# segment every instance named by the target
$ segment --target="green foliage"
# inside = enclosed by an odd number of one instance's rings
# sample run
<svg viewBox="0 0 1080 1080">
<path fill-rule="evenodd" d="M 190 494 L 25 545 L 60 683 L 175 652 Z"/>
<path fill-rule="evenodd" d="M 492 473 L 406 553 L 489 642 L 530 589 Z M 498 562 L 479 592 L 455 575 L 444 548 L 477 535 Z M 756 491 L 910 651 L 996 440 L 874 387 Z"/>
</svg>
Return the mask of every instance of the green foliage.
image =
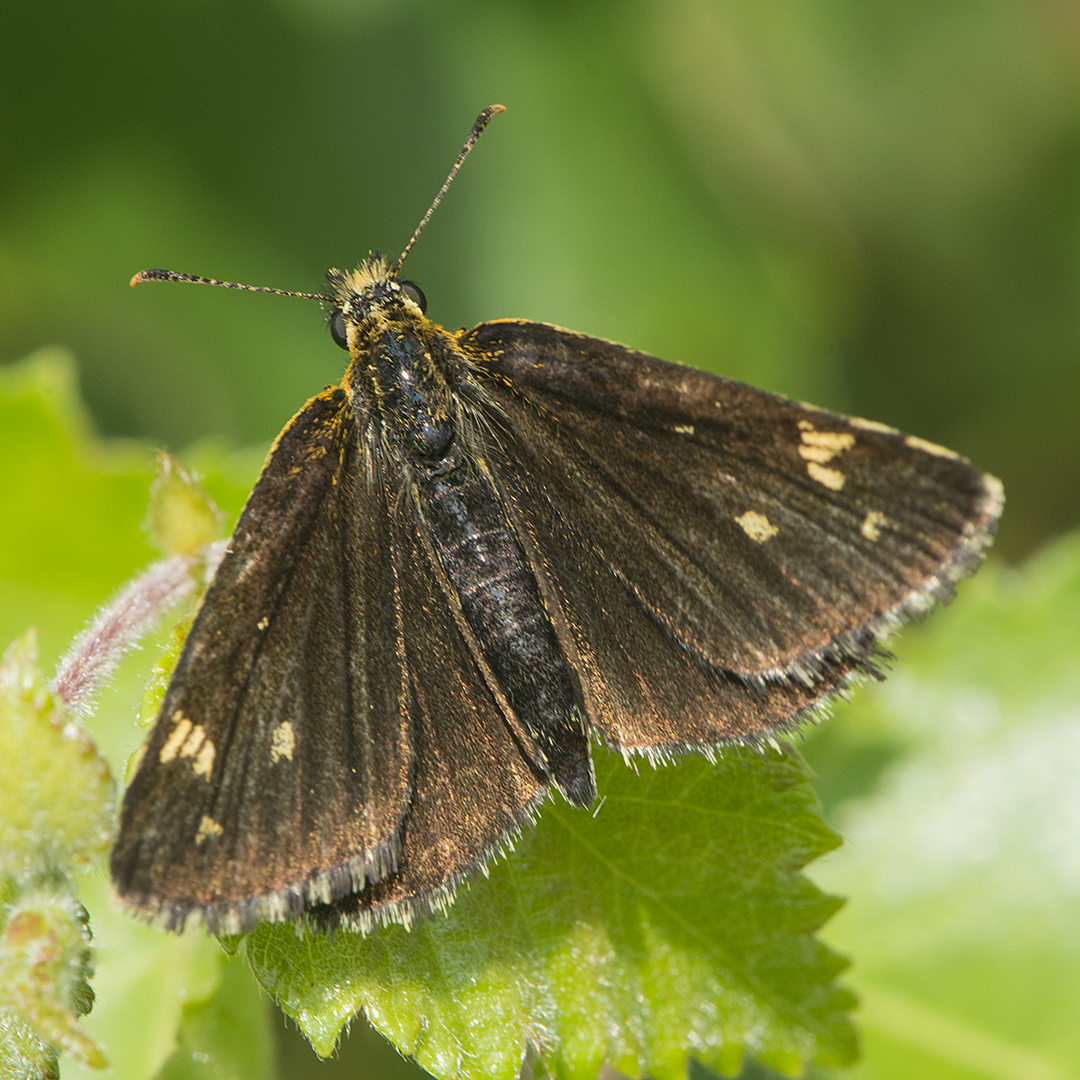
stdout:
<svg viewBox="0 0 1080 1080">
<path fill-rule="evenodd" d="M 111 908 L 103 863 L 112 829 L 112 776 L 120 776 L 138 734 L 132 719 L 151 657 L 134 655 L 120 671 L 114 691 L 105 693 L 91 722 L 93 745 L 77 722 L 61 710 L 33 663 L 33 640 L 25 637 L 8 652 L 0 676 L 0 887 L 0 1031 L 3 1080 L 55 1075 L 53 1047 L 60 1047 L 63 1080 L 102 1075 L 92 1067 L 102 1053 L 117 1080 L 151 1080 L 174 1053 L 186 1005 L 210 999 L 222 978 L 219 946 L 211 940 L 162 935 Z M 8 514 L 0 538 L 0 627 L 8 630 L 38 623 L 54 657 L 117 587 L 155 554 L 140 533 L 153 474 L 152 457 L 144 448 L 94 440 L 76 393 L 74 367 L 64 354 L 50 349 L 0 373 L 0 491 Z M 235 510 L 254 474 L 249 464 L 239 481 L 230 461 L 203 451 L 203 463 L 217 469 L 211 478 L 217 498 Z M 247 976 L 244 990 L 231 996 L 260 1009 L 255 983 Z M 86 990 L 92 950 L 93 993 Z"/>
<path fill-rule="evenodd" d="M 848 843 L 813 868 L 814 880 L 852 896 L 848 906 L 826 931 L 826 940 L 858 959 L 849 978 L 859 993 L 866 1055 L 852 1076 L 874 1080 L 1043 1077 L 1064 1079 L 1080 1068 L 1080 808 L 1075 780 L 1080 770 L 1080 535 L 1070 536 L 1044 551 L 1019 573 L 989 566 L 922 630 L 899 639 L 895 669 L 889 680 L 838 711 L 828 735 L 835 744 L 901 746 L 868 794 L 840 803 L 832 813 Z M 807 756 L 829 777 L 835 758 L 810 742 Z"/>
<path fill-rule="evenodd" d="M 224 516 L 207 492 L 188 470 L 170 454 L 161 451 L 158 456 L 158 470 L 152 485 L 147 527 L 156 544 L 168 555 L 193 555 L 221 536 Z"/>
<path fill-rule="evenodd" d="M 94 997 L 90 984 L 93 966 L 86 912 L 70 893 L 69 883 L 58 873 L 51 880 L 39 878 L 32 886 L 17 888 L 2 913 L 3 937 L 0 941 L 0 1015 L 6 1023 L 0 1024 L 0 1059 L 15 1077 L 49 1076 L 54 1070 L 59 1052 L 98 1070 L 107 1066 L 107 1058 L 81 1028 L 78 1018 L 90 1010 Z"/>
<path fill-rule="evenodd" d="M 114 786 L 107 767 L 73 715 L 50 693 L 37 668 L 35 635 L 31 632 L 11 646 L 0 663 L 0 967 L 0 1057 L 13 1077 L 48 1077 L 54 1070 L 57 1051 L 93 1067 L 105 1067 L 105 1057 L 79 1025 L 79 1016 L 87 1012 L 93 999 L 88 980 L 93 969 L 85 913 L 75 898 L 70 874 L 95 865 L 103 855 L 111 834 Z"/>
<path fill-rule="evenodd" d="M 77 721 L 50 692 L 37 667 L 36 635 L 31 631 L 9 648 L 0 665 L 0 739 L 5 751 L 0 757 L 0 872 L 24 881 L 55 872 L 90 866 L 104 853 L 112 835 L 113 782 L 105 763 Z"/>
<path fill-rule="evenodd" d="M 193 289 L 127 291 L 132 271 L 157 264 L 310 288 L 327 265 L 352 263 L 371 246 L 400 249 L 479 106 L 501 99 L 512 111 L 483 145 L 408 264 L 448 325 L 513 314 L 548 319 L 896 425 L 960 449 L 1004 478 L 1010 499 L 1000 549 L 1015 559 L 1077 520 L 1080 492 L 1077 233 L 1080 66 L 1071 5 L 984 3 L 749 2 L 392 4 L 299 0 L 244 5 L 137 7 L 104 0 L 55 18 L 49 6 L 13 6 L 5 31 L 4 194 L 0 207 L 0 350 L 7 361 L 46 337 L 78 348 L 85 393 L 108 430 L 181 445 L 209 431 L 268 441 L 305 396 L 340 373 L 339 351 L 311 335 L 319 315 L 301 303 Z M 902 636 L 891 680 L 842 707 L 807 747 L 833 820 L 852 841 L 811 869 L 817 882 L 853 898 L 823 936 L 857 963 L 846 977 L 862 995 L 863 1077 L 1056 1078 L 1080 1072 L 1080 953 L 1076 871 L 1077 551 L 1069 540 L 1017 575 L 985 570 L 950 610 Z M 153 468 L 144 446 L 89 440 L 69 357 L 55 349 L 0 375 L 0 645 L 39 624 L 43 657 L 50 662 L 109 595 L 155 555 L 139 534 Z M 108 1055 L 117 1080 L 148 1080 L 163 1067 L 264 1076 L 257 994 L 241 963 L 225 967 L 213 942 L 162 936 L 109 908 L 102 874 L 74 878 L 97 944 L 96 1006 L 77 1023 Z M 93 738 L 118 778 L 140 733 L 131 718 L 166 631 L 124 667 L 93 718 Z M 85 925 L 54 885 L 40 922 L 13 921 L 21 941 L 55 940 L 65 961 L 44 982 L 84 971 Z M 219 504 L 235 513 L 258 465 L 207 443 L 185 454 Z M 45 1044 L 0 1006 L 0 1038 L 18 1038 L 26 1069 L 53 1070 Z M 530 846 L 574 817 L 553 803 Z M 71 854 L 82 824 L 64 821 L 54 844 Z M 18 915 L 12 881 L 0 893 L 6 920 Z M 485 884 L 461 894 L 445 931 Z M 64 1080 L 94 1073 L 64 1057 Z M 678 783 L 676 771 L 626 781 Z M 492 872 L 515 889 L 514 862 Z"/>
<path fill-rule="evenodd" d="M 186 287 L 126 288 L 133 272 L 154 265 L 289 288 L 317 289 L 327 266 L 352 266 L 372 248 L 398 253 L 442 180 L 476 112 L 497 100 L 511 111 L 498 120 L 410 258 L 408 274 L 425 288 L 433 317 L 451 327 L 509 315 L 543 319 L 900 427 L 961 451 L 1003 479 L 1011 501 L 1000 549 L 1013 560 L 1080 520 L 1080 441 L 1073 436 L 1080 383 L 1080 260 L 1076 259 L 1080 76 L 1075 4 L 1005 0 L 803 0 L 639 0 L 470 0 L 249 0 L 245 3 L 132 7 L 128 0 L 94 0 L 55 17 L 46 5 L 13 6 L 4 28 L 0 244 L 0 357 L 6 363 L 46 340 L 66 343 L 80 356 L 84 393 L 103 428 L 177 449 L 211 433 L 249 444 L 271 439 L 304 398 L 341 374 L 340 353 L 318 329 L 314 304 Z"/>
<path fill-rule="evenodd" d="M 184 1008 L 177 1038 L 177 1048 L 157 1075 L 156 1080 L 264 1080 L 274 1075 L 274 1049 L 270 1015 L 261 996 L 254 991 L 250 973 L 241 961 L 227 961 L 223 955 L 221 982 L 212 996 L 192 1002 Z"/>
<path fill-rule="evenodd" d="M 412 928 L 389 927 L 372 938 L 340 932 L 332 939 L 282 926 L 257 928 L 243 948 L 262 984 L 297 1021 L 321 1054 L 332 1053 L 340 1027 L 362 1006 L 374 1026 L 436 1076 L 448 1078 L 515 1078 L 530 1042 L 559 1077 L 591 1080 L 605 1060 L 629 1075 L 669 1080 L 685 1075 L 687 1051 L 724 1072 L 736 1072 L 743 1048 L 792 1075 L 808 1060 L 847 1064 L 854 1056 L 854 1037 L 845 1014 L 854 1002 L 831 981 L 846 964 L 810 936 L 838 907 L 796 872 L 837 842 L 822 822 L 798 758 L 790 751 L 767 757 L 730 755 L 716 766 L 698 760 L 637 774 L 612 755 L 597 752 L 598 784 L 604 802 L 596 814 L 550 802 L 512 855 L 459 894 L 449 914 Z"/>
</svg>

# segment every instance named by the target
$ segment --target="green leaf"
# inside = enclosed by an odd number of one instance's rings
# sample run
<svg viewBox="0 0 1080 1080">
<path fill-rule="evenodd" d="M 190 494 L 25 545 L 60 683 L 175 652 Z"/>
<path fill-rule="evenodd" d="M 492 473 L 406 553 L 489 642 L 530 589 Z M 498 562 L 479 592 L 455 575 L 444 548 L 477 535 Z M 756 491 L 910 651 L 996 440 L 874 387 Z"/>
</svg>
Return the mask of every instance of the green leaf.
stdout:
<svg viewBox="0 0 1080 1080">
<path fill-rule="evenodd" d="M 852 1076 L 885 1080 L 904 1077 L 1062 1080 L 1080 1074 L 1080 615 L 1080 533 L 1056 543 L 1018 572 L 991 565 L 963 588 L 958 603 L 897 643 L 898 662 L 889 680 L 837 712 L 831 738 L 854 743 L 885 740 L 904 749 L 886 769 L 872 794 L 840 804 L 835 814 L 850 843 L 813 868 L 814 879 L 853 898 L 827 932 L 828 941 L 859 958 L 850 978 L 863 1000 L 864 1061 Z M 818 761 L 813 740 L 807 754 Z"/>
<path fill-rule="evenodd" d="M 213 997 L 185 1006 L 176 1049 L 155 1080 L 265 1080 L 273 1075 L 274 1052 L 272 1031 L 264 1000 L 247 966 L 238 960 L 229 960 L 223 953 L 221 957 L 222 979 Z"/>
<path fill-rule="evenodd" d="M 530 1043 L 560 1077 L 591 1080 L 605 1060 L 630 1076 L 683 1077 L 688 1053 L 730 1074 L 737 1070 L 742 1048 L 794 1076 L 806 1061 L 846 1063 L 854 1058 L 854 1036 L 846 1014 L 854 1000 L 832 982 L 845 963 L 811 936 L 840 903 L 816 889 L 797 871 L 838 842 L 821 820 L 800 759 L 787 750 L 767 756 L 729 754 L 715 766 L 697 759 L 637 775 L 613 755 L 597 752 L 598 784 L 605 799 L 596 815 L 554 801 L 543 808 L 537 828 L 525 833 L 514 853 L 459 893 L 449 913 L 413 928 L 387 927 L 373 937 L 341 932 L 332 938 L 279 926 L 261 926 L 244 941 L 244 949 L 261 983 L 299 1024 L 320 1054 L 331 1054 L 341 1028 L 358 1008 L 401 1049 L 438 1077 L 515 1077 Z"/>
<path fill-rule="evenodd" d="M 0 822 L 0 873 L 21 879 L 88 866 L 104 852 L 111 839 L 114 795 L 113 782 L 107 766 L 80 725 L 49 691 L 37 667 L 36 635 L 31 632 L 11 646 L 0 663 Z"/>
<path fill-rule="evenodd" d="M 88 1011 L 94 997 L 88 983 L 92 962 L 86 914 L 74 896 L 71 873 L 94 865 L 111 838 L 114 791 L 110 771 L 81 726 L 49 690 L 37 667 L 36 637 L 31 631 L 9 648 L 0 665 L 0 817 L 0 1008 L 5 1020 L 0 1036 L 0 1058 L 12 1064 L 11 1077 L 50 1076 L 58 1051 L 96 1068 L 105 1067 L 105 1057 L 79 1024 L 79 1017 Z"/>
<path fill-rule="evenodd" d="M 224 516 L 194 475 L 170 454 L 159 452 L 157 474 L 151 488 L 151 502 L 148 517 L 148 528 L 156 544 L 169 555 L 193 555 L 221 536 Z"/>
<path fill-rule="evenodd" d="M 59 879 L 19 890 L 12 905 L 5 905 L 0 920 L 4 925 L 0 948 L 0 1008 L 10 1026 L 5 1033 L 0 1025 L 0 1060 L 19 1063 L 11 1072 L 12 1077 L 48 1076 L 61 1052 L 97 1070 L 107 1066 L 106 1057 L 80 1026 L 79 1017 L 90 1010 L 94 998 L 88 982 L 93 966 L 86 912 Z"/>
</svg>

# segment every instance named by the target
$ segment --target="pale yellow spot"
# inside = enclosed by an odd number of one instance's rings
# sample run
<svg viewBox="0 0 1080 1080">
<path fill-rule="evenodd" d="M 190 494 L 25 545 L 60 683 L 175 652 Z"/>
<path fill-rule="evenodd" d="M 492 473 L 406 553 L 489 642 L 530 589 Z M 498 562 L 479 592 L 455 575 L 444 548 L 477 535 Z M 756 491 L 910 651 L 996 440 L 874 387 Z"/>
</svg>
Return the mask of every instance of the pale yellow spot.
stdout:
<svg viewBox="0 0 1080 1080">
<path fill-rule="evenodd" d="M 880 537 L 882 528 L 888 525 L 888 520 L 885 515 L 877 511 L 870 511 L 867 514 L 861 526 L 861 532 L 864 537 L 871 541 L 877 541 Z"/>
<path fill-rule="evenodd" d="M 202 775 L 209 781 L 212 771 L 216 752 L 214 743 L 209 739 L 206 739 L 199 752 L 193 765 L 193 770 L 196 775 Z"/>
<path fill-rule="evenodd" d="M 258 630 L 263 631 L 267 629 L 269 625 L 269 617 L 264 617 L 258 622 L 257 626 Z"/>
<path fill-rule="evenodd" d="M 178 709 L 172 719 L 177 725 L 160 752 L 159 759 L 161 763 L 168 763 L 174 759 L 187 738 L 193 726 L 190 720 L 184 717 Z"/>
<path fill-rule="evenodd" d="M 191 729 L 190 733 L 179 750 L 179 757 L 191 757 L 195 756 L 206 737 L 205 730 L 201 724 L 195 726 Z"/>
<path fill-rule="evenodd" d="M 838 491 L 842 489 L 846 481 L 845 476 L 840 471 L 824 467 L 814 462 L 808 462 L 807 467 L 808 473 L 812 479 L 833 490 Z"/>
<path fill-rule="evenodd" d="M 779 529 L 770 522 L 766 516 L 754 511 L 748 511 L 742 515 L 734 518 L 749 538 L 758 544 L 762 544 L 778 533 Z"/>
<path fill-rule="evenodd" d="M 821 446 L 815 446 L 799 445 L 798 450 L 800 456 L 809 461 L 813 461 L 822 464 L 826 463 L 832 459 L 835 455 L 835 451 L 829 449 Z"/>
<path fill-rule="evenodd" d="M 834 455 L 849 449 L 855 444 L 855 436 L 849 432 L 829 432 L 804 429 L 801 438 L 806 447 L 817 448 L 827 450 Z"/>
<path fill-rule="evenodd" d="M 895 435 L 899 433 L 898 429 L 879 422 L 858 418 L 851 418 L 849 422 L 853 426 L 865 430 L 885 434 Z"/>
<path fill-rule="evenodd" d="M 676 433 L 692 435 L 695 429 L 693 425 L 675 425 L 674 430 Z"/>
<path fill-rule="evenodd" d="M 199 827 L 196 834 L 195 841 L 197 845 L 202 844 L 205 840 L 222 835 L 224 831 L 223 827 L 209 816 L 205 815 L 201 819 Z"/>
<path fill-rule="evenodd" d="M 958 459 L 959 455 L 947 448 L 915 436 L 909 436 L 905 439 L 905 443 L 909 448 L 921 450 L 935 456 L 953 459 Z"/>
<path fill-rule="evenodd" d="M 844 486 L 845 476 L 837 470 L 822 467 L 831 459 L 849 449 L 855 444 L 855 436 L 848 432 L 832 432 L 818 431 L 807 421 L 799 421 L 802 444 L 798 448 L 799 454 L 808 462 L 807 470 L 810 477 L 825 486 L 838 491 Z"/>
<path fill-rule="evenodd" d="M 271 760 L 274 765 L 283 757 L 292 760 L 295 743 L 295 734 L 291 723 L 285 721 L 274 728 L 271 737 Z"/>
</svg>

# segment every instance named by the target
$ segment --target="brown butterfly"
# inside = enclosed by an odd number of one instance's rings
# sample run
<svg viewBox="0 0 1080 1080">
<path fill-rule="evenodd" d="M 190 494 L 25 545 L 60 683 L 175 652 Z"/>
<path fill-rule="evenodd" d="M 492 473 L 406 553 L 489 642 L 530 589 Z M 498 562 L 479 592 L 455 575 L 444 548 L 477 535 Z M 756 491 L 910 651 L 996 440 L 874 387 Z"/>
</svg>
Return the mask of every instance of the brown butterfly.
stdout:
<svg viewBox="0 0 1080 1080">
<path fill-rule="evenodd" d="M 587 806 L 596 794 L 589 742 L 594 734 L 622 753 L 656 759 L 769 740 L 873 668 L 880 640 L 910 616 L 921 614 L 977 566 L 1003 505 L 1002 485 L 948 450 L 877 423 L 845 418 L 555 326 L 507 319 L 452 333 L 425 318 L 423 293 L 398 277 L 402 262 L 484 126 L 500 106 L 482 112 L 448 180 L 396 265 L 372 254 L 354 273 L 328 273 L 331 333 L 351 358 L 342 383 L 310 399 L 278 437 L 200 608 L 124 802 L 111 871 L 126 904 L 172 929 L 199 915 L 213 932 L 240 932 L 260 921 L 312 916 L 317 924 L 369 927 L 444 905 L 458 884 L 514 839 L 553 786 L 573 805 Z M 148 270 L 132 281 L 209 279 Z"/>
</svg>

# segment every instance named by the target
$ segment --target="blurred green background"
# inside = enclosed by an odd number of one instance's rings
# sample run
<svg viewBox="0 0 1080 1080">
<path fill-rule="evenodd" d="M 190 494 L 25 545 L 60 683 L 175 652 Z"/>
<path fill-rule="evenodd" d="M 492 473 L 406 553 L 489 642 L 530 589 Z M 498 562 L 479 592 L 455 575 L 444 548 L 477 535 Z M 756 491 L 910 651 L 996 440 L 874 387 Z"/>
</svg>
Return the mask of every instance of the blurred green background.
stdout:
<svg viewBox="0 0 1080 1080">
<path fill-rule="evenodd" d="M 505 105 L 409 259 L 407 274 L 426 290 L 430 316 L 452 327 L 510 315 L 554 322 L 845 412 L 881 420 L 957 449 L 1003 479 L 1009 501 L 995 553 L 1015 563 L 1080 519 L 1080 6 L 1055 0 L 802 0 L 486 0 L 161 0 L 153 4 L 100 0 L 92 4 L 6 5 L 0 33 L 0 363 L 47 344 L 67 345 L 79 359 L 81 391 L 100 431 L 180 451 L 210 437 L 263 448 L 306 398 L 340 377 L 344 362 L 313 303 L 185 286 L 126 286 L 133 272 L 152 265 L 285 289 L 318 290 L 327 266 L 352 267 L 372 248 L 399 253 L 447 172 L 478 110 L 495 101 Z M 286 1037 L 283 1075 L 300 1077 L 307 1049 Z M 351 1051 L 311 1075 L 357 1075 L 348 1064 L 378 1050 Z"/>
<path fill-rule="evenodd" d="M 131 273 L 150 265 L 297 289 L 317 289 L 327 266 L 353 266 L 371 247 L 398 253 L 439 185 L 478 110 L 495 100 L 506 105 L 408 264 L 439 321 L 455 326 L 506 315 L 544 319 L 904 428 L 959 449 L 1004 479 L 1010 502 L 998 550 L 1013 560 L 1080 517 L 1080 442 L 1074 436 L 1080 393 L 1080 200 L 1080 10 L 1064 2 L 804 0 L 397 2 L 390 0 L 168 0 L 150 5 L 103 0 L 92 4 L 6 5 L 0 47 L 0 359 L 14 359 L 47 341 L 70 345 L 80 360 L 83 393 L 101 429 L 181 448 L 210 433 L 244 444 L 269 441 L 306 396 L 340 375 L 342 361 L 311 304 L 177 287 L 125 288 Z"/>
</svg>

